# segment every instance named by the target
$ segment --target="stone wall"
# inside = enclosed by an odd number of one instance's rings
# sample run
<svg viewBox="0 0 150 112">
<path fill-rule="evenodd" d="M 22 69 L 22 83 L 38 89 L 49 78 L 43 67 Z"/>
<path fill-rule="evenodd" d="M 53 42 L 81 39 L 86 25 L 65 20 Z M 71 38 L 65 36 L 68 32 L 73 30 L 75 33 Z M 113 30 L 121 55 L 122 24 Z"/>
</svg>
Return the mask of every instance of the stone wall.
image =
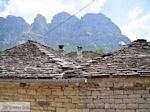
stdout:
<svg viewBox="0 0 150 112">
<path fill-rule="evenodd" d="M 27 83 L 27 85 L 17 83 L 13 82 L 12 83 L 8 82 L 0 82 L 0 102 L 7 101 L 31 102 L 31 112 L 150 112 L 150 78 L 144 77 L 117 77 L 115 78 L 105 78 L 91 79 L 87 80 L 87 83 L 83 82 L 84 83 L 58 83 L 60 82 L 54 83 L 39 83 L 38 81 L 35 83 Z"/>
</svg>

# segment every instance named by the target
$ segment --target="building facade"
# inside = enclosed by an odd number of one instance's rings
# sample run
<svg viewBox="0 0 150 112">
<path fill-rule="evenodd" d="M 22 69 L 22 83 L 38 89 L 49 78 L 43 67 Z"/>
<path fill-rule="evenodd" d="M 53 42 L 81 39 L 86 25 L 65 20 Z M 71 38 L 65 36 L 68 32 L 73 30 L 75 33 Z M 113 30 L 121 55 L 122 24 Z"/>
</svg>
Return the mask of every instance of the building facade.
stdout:
<svg viewBox="0 0 150 112">
<path fill-rule="evenodd" d="M 104 56 L 95 58 L 82 63 L 77 63 L 68 59 L 62 57 L 57 54 L 60 54 L 52 49 L 35 42 L 29 41 L 26 43 L 7 50 L 0 53 L 0 102 L 30 102 L 30 111 L 33 112 L 150 112 L 150 47 L 150 43 L 145 40 L 137 40 L 130 44 L 122 47 L 121 49 L 111 54 L 104 55 Z"/>
</svg>

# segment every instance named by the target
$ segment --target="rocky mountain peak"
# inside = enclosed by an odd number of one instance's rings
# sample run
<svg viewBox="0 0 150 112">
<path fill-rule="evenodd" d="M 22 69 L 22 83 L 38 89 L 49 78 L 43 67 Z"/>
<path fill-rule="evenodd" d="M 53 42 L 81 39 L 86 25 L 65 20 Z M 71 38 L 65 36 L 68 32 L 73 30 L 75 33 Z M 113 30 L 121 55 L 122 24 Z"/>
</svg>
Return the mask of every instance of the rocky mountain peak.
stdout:
<svg viewBox="0 0 150 112">
<path fill-rule="evenodd" d="M 73 16 L 70 14 L 64 11 L 57 14 L 53 17 L 53 19 L 52 19 L 52 23 L 58 23 L 58 22 L 61 22 L 64 21 L 69 18 L 70 16 L 71 18 L 67 21 L 68 24 L 69 22 L 76 21 L 80 20 L 76 16 Z M 72 16 L 72 17 L 71 17 Z"/>
<path fill-rule="evenodd" d="M 37 14 L 36 19 L 35 17 L 34 21 L 31 26 L 32 31 L 39 34 L 44 34 L 47 30 L 48 32 L 48 29 L 47 22 L 45 17 L 39 14 Z"/>
<path fill-rule="evenodd" d="M 81 19 L 82 23 L 82 26 L 88 28 L 85 30 L 94 30 L 96 32 L 102 32 L 109 33 L 107 32 L 111 33 L 113 32 L 120 33 L 121 33 L 121 31 L 118 26 L 113 23 L 110 18 L 106 17 L 104 14 L 100 13 L 94 14 L 96 13 L 87 13 L 89 14 L 85 14 Z"/>
</svg>

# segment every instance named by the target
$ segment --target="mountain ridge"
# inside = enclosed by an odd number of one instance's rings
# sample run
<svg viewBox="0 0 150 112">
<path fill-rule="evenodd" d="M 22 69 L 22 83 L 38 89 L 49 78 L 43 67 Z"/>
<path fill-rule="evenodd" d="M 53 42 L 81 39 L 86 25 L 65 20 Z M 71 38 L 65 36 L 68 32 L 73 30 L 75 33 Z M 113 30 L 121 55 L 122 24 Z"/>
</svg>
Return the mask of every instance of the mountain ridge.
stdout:
<svg viewBox="0 0 150 112">
<path fill-rule="evenodd" d="M 33 23 L 31 25 L 26 22 L 22 17 L 18 17 L 10 15 L 5 18 L 1 17 L 0 18 L 0 26 L 1 24 L 0 32 L 0 46 L 1 50 L 8 48 L 17 44 L 19 44 L 28 40 L 32 40 L 43 43 L 44 44 L 50 46 L 55 46 L 58 44 L 64 44 L 67 48 L 68 46 L 67 51 L 74 50 L 76 45 L 81 45 L 83 46 L 85 50 L 91 50 L 96 48 L 103 47 L 109 51 L 116 50 L 119 46 L 119 42 L 123 42 L 127 44 L 131 42 L 130 41 L 129 38 L 123 35 L 122 35 L 121 31 L 118 26 L 113 23 L 110 18 L 106 17 L 104 14 L 100 13 L 94 14 L 96 13 L 88 13 L 83 16 L 84 17 L 78 18 L 66 12 L 62 12 L 55 15 L 52 20 L 51 23 L 47 23 L 47 21 L 45 17 L 40 14 L 37 14 L 37 15 L 34 19 Z"/>
</svg>

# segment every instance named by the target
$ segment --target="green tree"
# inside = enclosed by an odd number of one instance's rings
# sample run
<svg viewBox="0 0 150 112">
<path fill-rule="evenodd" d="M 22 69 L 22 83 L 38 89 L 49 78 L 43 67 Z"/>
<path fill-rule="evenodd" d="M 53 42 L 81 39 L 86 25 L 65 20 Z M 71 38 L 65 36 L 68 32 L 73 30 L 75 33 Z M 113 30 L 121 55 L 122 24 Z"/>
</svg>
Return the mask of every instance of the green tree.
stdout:
<svg viewBox="0 0 150 112">
<path fill-rule="evenodd" d="M 92 51 L 97 54 L 102 55 L 106 54 L 106 53 L 105 49 L 101 48 L 96 48 Z"/>
</svg>

